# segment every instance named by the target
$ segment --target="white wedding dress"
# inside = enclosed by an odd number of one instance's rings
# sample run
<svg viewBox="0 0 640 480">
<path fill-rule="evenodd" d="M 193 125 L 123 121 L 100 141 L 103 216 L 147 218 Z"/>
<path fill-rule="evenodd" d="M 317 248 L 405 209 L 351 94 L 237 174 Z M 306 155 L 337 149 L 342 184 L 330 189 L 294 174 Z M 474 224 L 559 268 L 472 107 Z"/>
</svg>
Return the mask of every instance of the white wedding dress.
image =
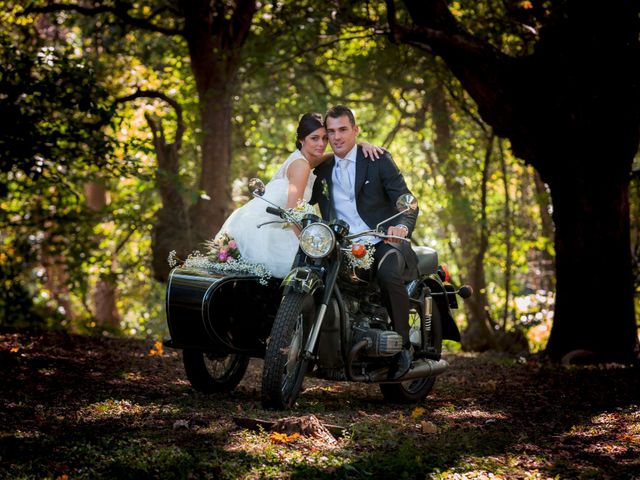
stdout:
<svg viewBox="0 0 640 480">
<path fill-rule="evenodd" d="M 254 198 L 231 214 L 221 228 L 217 236 L 226 233 L 236 241 L 241 255 L 245 261 L 264 265 L 274 277 L 284 278 L 289 272 L 299 245 L 298 238 L 291 227 L 283 228 L 283 223 L 273 223 L 257 228 L 260 223 L 280 220 L 277 216 L 267 213 L 266 208 L 271 205 L 260 199 Z M 287 175 L 287 171 L 292 162 L 298 159 L 306 160 L 299 150 L 295 150 L 287 159 L 266 186 L 263 198 L 281 207 L 286 209 L 289 182 Z M 313 186 L 316 176 L 311 172 L 302 198 L 308 202 L 311 196 Z"/>
</svg>

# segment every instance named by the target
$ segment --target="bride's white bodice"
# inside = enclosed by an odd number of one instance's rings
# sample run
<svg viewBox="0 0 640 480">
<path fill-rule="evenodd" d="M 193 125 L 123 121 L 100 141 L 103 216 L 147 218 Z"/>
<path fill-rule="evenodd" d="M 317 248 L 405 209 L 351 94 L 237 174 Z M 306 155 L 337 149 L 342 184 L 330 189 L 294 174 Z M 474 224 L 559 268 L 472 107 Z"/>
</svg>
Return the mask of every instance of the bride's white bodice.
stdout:
<svg viewBox="0 0 640 480">
<path fill-rule="evenodd" d="M 266 198 L 284 209 L 287 205 L 289 181 L 287 175 L 289 166 L 295 161 L 299 159 L 306 162 L 307 161 L 298 149 L 289 156 L 274 175 L 271 180 L 266 186 L 265 197 Z M 308 201 L 311 197 L 313 185 L 317 176 L 311 170 L 305 189 L 303 197 L 304 201 Z"/>
</svg>

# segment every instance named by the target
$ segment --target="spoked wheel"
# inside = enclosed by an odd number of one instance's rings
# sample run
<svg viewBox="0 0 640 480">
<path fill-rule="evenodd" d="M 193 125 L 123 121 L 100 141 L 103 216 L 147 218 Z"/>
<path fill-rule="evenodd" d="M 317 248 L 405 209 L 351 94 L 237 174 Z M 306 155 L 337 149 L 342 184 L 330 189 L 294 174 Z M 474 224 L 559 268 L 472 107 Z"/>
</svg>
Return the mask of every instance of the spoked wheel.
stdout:
<svg viewBox="0 0 640 480">
<path fill-rule="evenodd" d="M 380 389 L 386 401 L 393 403 L 414 403 L 423 400 L 431 391 L 435 383 L 436 377 L 428 377 L 415 379 L 400 383 L 380 384 Z M 442 330 L 441 315 L 438 306 L 434 300 L 432 311 L 431 325 L 426 329 L 427 337 L 426 345 L 429 345 L 432 352 L 431 358 L 439 360 L 442 349 Z"/>
<path fill-rule="evenodd" d="M 293 407 L 302 385 L 308 362 L 302 355 L 305 346 L 315 317 L 315 304 L 312 296 L 291 292 L 285 296 L 275 318 L 265 355 L 262 382 L 262 403 L 265 408 L 283 409 Z"/>
<path fill-rule="evenodd" d="M 228 392 L 234 389 L 242 379 L 247 369 L 249 361 L 249 357 L 245 355 L 235 354 L 231 354 L 224 356 L 216 356 L 212 354 L 198 350 L 192 349 L 183 349 L 183 361 L 187 377 L 194 389 L 204 393 L 211 393 Z"/>
</svg>

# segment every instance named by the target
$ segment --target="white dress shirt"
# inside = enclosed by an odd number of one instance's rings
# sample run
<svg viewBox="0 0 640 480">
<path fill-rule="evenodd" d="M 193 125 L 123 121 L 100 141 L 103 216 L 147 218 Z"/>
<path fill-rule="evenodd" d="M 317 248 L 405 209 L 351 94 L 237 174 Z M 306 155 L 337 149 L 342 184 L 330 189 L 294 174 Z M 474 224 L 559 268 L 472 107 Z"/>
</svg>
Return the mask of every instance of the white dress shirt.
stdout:
<svg viewBox="0 0 640 480">
<path fill-rule="evenodd" d="M 337 218 L 344 220 L 350 225 L 350 234 L 361 232 L 371 229 L 360 216 L 356 208 L 355 193 L 356 165 L 357 147 L 356 144 L 343 159 L 334 154 L 335 162 L 332 174 L 332 195 Z M 347 172 L 349 176 L 352 192 L 346 192 L 342 186 L 341 180 L 340 176 L 342 172 L 340 166 L 340 162 L 347 159 L 348 163 Z M 361 237 L 355 240 L 367 240 L 375 244 L 382 240 L 376 237 Z"/>
</svg>

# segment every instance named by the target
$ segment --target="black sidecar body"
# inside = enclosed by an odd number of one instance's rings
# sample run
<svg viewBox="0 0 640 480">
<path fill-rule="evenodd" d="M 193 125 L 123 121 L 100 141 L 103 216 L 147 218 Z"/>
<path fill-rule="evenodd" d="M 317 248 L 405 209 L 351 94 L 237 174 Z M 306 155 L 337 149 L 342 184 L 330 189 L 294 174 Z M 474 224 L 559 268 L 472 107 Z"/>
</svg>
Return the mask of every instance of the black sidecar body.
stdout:
<svg viewBox="0 0 640 480">
<path fill-rule="evenodd" d="M 274 279 L 261 282 L 259 276 L 238 274 L 228 275 L 213 274 L 199 270 L 176 267 L 170 272 L 166 293 L 166 309 L 170 338 L 164 340 L 164 344 L 169 347 L 183 349 L 192 349 L 215 353 L 217 355 L 238 354 L 263 358 L 266 344 L 281 298 L 280 280 Z"/>
</svg>

